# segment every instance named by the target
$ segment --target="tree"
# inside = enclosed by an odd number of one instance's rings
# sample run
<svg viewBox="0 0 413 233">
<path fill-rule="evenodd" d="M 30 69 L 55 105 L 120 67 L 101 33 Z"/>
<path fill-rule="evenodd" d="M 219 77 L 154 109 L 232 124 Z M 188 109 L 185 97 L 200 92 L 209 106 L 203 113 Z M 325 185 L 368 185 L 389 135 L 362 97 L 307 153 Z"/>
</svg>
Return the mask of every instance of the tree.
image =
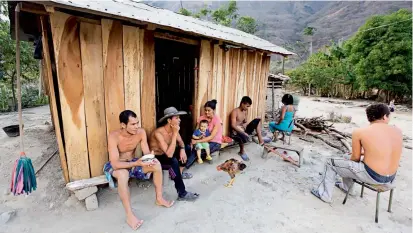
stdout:
<svg viewBox="0 0 413 233">
<path fill-rule="evenodd" d="M 15 40 L 12 40 L 10 33 L 10 23 L 7 21 L 0 18 L 0 72 L 2 75 L 0 81 L 3 85 L 8 84 L 12 93 L 12 103 L 14 107 L 15 111 L 17 107 L 15 91 L 16 73 L 16 53 L 15 55 L 16 44 Z M 22 41 L 20 44 L 20 53 L 21 73 L 22 85 L 27 83 L 32 82 L 38 78 L 39 73 L 38 68 L 39 70 L 38 62 L 33 58 L 33 54 L 34 50 L 31 43 Z M 2 12 L 3 16 L 7 11 L 7 5 L 3 4 L 6 2 L 1 2 L 0 8 L 2 8 Z"/>
<path fill-rule="evenodd" d="M 304 34 L 305 35 L 310 37 L 310 56 L 312 55 L 313 49 L 313 36 L 316 29 L 312 27 L 306 27 L 303 32 Z M 311 82 L 309 84 L 308 93 L 309 97 L 311 94 Z"/>
<path fill-rule="evenodd" d="M 400 98 L 405 95 L 410 95 L 412 90 L 412 15 L 407 9 L 402 9 L 389 15 L 371 17 L 358 31 L 353 37 L 344 44 L 345 51 L 351 64 L 354 66 L 354 70 L 361 87 L 364 90 L 375 88 L 386 93 L 386 103 L 391 98 Z"/>
<path fill-rule="evenodd" d="M 222 5 L 219 9 L 213 11 L 209 9 L 205 6 L 196 13 L 190 11 L 182 7 L 179 11 L 182 15 L 189 16 L 196 18 L 205 18 L 209 19 L 218 24 L 229 27 L 234 27 L 238 29 L 247 33 L 254 34 L 258 29 L 258 25 L 255 19 L 249 16 L 245 16 L 239 17 L 238 12 L 237 14 L 238 9 L 236 1 L 232 0 L 226 5 Z M 234 23 L 235 19 L 237 21 Z"/>
<path fill-rule="evenodd" d="M 245 32 L 250 34 L 254 34 L 257 32 L 258 28 L 257 29 L 257 24 L 254 18 L 247 16 L 243 16 L 239 18 L 236 25 L 237 29 L 238 29 Z"/>
</svg>

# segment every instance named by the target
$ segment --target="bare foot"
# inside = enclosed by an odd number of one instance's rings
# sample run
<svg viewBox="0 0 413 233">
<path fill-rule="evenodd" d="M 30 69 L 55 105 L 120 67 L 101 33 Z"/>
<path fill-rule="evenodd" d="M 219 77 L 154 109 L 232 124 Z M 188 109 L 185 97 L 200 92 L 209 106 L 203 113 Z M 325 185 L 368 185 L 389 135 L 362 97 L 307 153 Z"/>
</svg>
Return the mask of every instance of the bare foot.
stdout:
<svg viewBox="0 0 413 233">
<path fill-rule="evenodd" d="M 163 199 L 156 200 L 156 205 L 161 206 L 165 206 L 163 207 L 169 208 L 173 206 L 174 205 L 174 201 L 166 201 L 166 200 L 162 198 Z"/>
<path fill-rule="evenodd" d="M 127 219 L 127 223 L 133 230 L 137 230 L 143 223 L 143 220 L 139 220 L 137 217 L 132 214 L 133 215 L 128 216 Z"/>
</svg>

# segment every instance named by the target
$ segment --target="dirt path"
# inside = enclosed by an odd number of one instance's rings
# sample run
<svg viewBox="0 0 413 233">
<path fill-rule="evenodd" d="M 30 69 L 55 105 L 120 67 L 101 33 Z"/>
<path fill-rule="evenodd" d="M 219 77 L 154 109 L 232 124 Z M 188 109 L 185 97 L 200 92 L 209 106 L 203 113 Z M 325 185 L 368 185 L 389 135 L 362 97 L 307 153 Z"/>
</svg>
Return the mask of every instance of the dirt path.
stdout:
<svg viewBox="0 0 413 233">
<path fill-rule="evenodd" d="M 338 151 L 320 142 L 310 143 L 302 141 L 294 135 L 291 141 L 307 148 L 303 167 L 298 168 L 275 157 L 264 160 L 260 158 L 261 151 L 257 145 L 251 144 L 246 147 L 251 159 L 244 173 L 237 176 L 233 188 L 229 189 L 223 186 L 230 177 L 225 173 L 216 171 L 215 166 L 220 162 L 232 157 L 237 158 L 237 148 L 226 150 L 217 160 L 214 165 L 197 165 L 190 169 L 195 178 L 184 182 L 189 189 L 201 193 L 201 197 L 196 203 L 177 203 L 171 210 L 154 206 L 154 187 L 148 182 L 141 183 L 139 188 L 135 183 L 131 184 L 132 202 L 135 213 L 146 221 L 138 232 L 192 233 L 229 232 L 275 232 L 304 232 L 412 232 L 412 163 L 411 150 L 404 149 L 397 177 L 398 181 L 393 204 L 393 213 L 386 213 L 388 193 L 382 195 L 379 224 L 374 223 L 375 193 L 366 189 L 364 198 L 350 197 L 345 206 L 341 204 L 345 194 L 335 189 L 333 204 L 329 205 L 320 201 L 311 195 L 309 190 L 319 182 L 324 160 L 327 156 L 338 155 Z M 124 212 L 116 191 L 106 188 L 98 192 L 99 209 L 91 212 L 85 210 L 84 204 L 77 201 L 64 189 L 64 182 L 57 154 L 38 175 L 39 189 L 27 197 L 23 196 L 15 197 L 2 193 L 8 188 L 12 164 L 18 153 L 18 138 L 8 138 L 1 130 L 0 137 L 0 211 L 17 210 L 17 215 L 5 225 L 0 227 L 0 232 L 83 232 L 132 232 L 124 222 Z M 28 155 L 32 158 L 35 164 L 40 164 L 45 158 L 56 150 L 55 137 L 46 121 L 50 122 L 49 107 L 26 109 L 24 114 Z M 367 124 L 363 108 L 356 105 L 327 103 L 302 96 L 298 116 L 312 116 L 327 115 L 331 109 L 343 114 L 352 116 L 352 124 L 336 124 L 337 128 L 349 132 L 353 129 Z M 412 112 L 400 113 L 396 112 L 392 117 L 391 123 L 402 129 L 406 137 L 411 137 Z M 16 114 L 0 115 L 1 128 L 14 123 L 18 120 Z M 167 180 L 163 192 L 171 199 L 177 198 L 172 181 Z"/>
</svg>

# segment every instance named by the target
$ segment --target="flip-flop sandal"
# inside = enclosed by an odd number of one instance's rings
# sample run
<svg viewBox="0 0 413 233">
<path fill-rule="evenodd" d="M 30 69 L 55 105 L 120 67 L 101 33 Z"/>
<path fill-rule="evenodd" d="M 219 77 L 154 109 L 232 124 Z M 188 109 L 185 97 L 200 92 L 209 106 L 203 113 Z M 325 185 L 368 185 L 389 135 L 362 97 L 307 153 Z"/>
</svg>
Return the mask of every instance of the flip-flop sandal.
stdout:
<svg viewBox="0 0 413 233">
<path fill-rule="evenodd" d="M 240 155 L 241 157 L 244 161 L 248 161 L 249 159 L 249 158 L 245 152 L 244 154 Z"/>
<path fill-rule="evenodd" d="M 187 192 L 187 194 L 183 197 L 178 197 L 178 199 L 176 200 L 181 201 L 195 201 L 197 198 L 198 200 L 199 194 L 195 193 Z"/>
<path fill-rule="evenodd" d="M 325 202 L 324 199 L 323 201 L 319 193 L 318 194 L 318 190 L 314 189 L 313 190 L 312 188 L 311 193 L 319 199 L 324 202 Z"/>
<path fill-rule="evenodd" d="M 194 176 L 190 173 L 183 172 L 182 175 L 182 179 L 190 179 Z"/>
</svg>

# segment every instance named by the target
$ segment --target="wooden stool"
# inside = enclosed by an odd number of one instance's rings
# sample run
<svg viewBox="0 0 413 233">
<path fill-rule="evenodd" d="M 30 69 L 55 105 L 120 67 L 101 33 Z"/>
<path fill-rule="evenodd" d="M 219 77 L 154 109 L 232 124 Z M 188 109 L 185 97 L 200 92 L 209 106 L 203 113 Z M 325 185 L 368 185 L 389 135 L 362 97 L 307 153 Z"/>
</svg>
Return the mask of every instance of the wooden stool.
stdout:
<svg viewBox="0 0 413 233">
<path fill-rule="evenodd" d="M 393 194 L 395 187 L 392 185 L 387 185 L 389 184 L 383 185 L 375 185 L 369 184 L 353 179 L 354 183 L 349 188 L 343 201 L 343 205 L 346 203 L 349 193 L 355 183 L 357 183 L 361 185 L 362 186 L 361 191 L 361 196 L 360 194 L 361 199 L 363 197 L 364 187 L 365 187 L 373 191 L 377 192 L 376 203 L 375 222 L 378 223 L 379 210 L 380 194 L 380 193 L 385 192 L 390 190 L 390 194 L 388 206 L 388 210 L 389 214 L 391 212 L 391 208 L 393 196 Z"/>
</svg>

